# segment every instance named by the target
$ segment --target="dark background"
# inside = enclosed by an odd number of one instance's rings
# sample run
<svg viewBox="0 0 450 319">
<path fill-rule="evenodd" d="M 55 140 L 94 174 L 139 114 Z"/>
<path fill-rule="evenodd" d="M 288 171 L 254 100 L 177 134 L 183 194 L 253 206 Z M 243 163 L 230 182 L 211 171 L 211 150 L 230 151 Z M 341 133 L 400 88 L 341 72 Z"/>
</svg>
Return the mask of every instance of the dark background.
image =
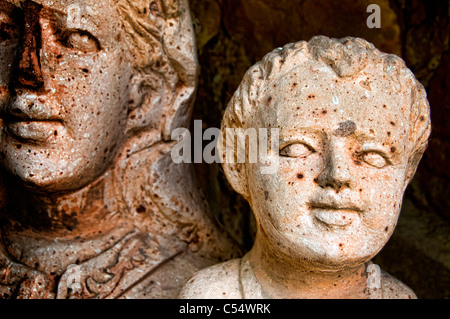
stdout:
<svg viewBox="0 0 450 319">
<path fill-rule="evenodd" d="M 199 86 L 193 119 L 202 119 L 204 127 L 218 127 L 227 104 L 247 69 L 274 48 L 293 42 L 310 39 L 313 35 L 324 35 L 337 38 L 348 36 L 363 37 L 382 51 L 399 55 L 425 87 L 431 107 L 432 133 L 429 145 L 414 179 L 406 191 L 400 218 L 393 236 L 374 261 L 387 271 L 411 287 L 420 298 L 450 298 L 450 164 L 448 160 L 450 156 L 450 100 L 449 1 L 441 0 L 425 1 L 387 0 L 214 0 L 189 0 L 196 31 L 200 68 Z M 251 248 L 254 234 L 254 221 L 248 204 L 230 188 L 218 165 L 197 164 L 196 169 L 203 186 L 203 190 L 217 219 L 228 228 L 245 249 Z M 366 22 L 370 14 L 365 11 L 370 3 L 378 4 L 381 9 L 381 29 L 368 29 Z"/>
</svg>

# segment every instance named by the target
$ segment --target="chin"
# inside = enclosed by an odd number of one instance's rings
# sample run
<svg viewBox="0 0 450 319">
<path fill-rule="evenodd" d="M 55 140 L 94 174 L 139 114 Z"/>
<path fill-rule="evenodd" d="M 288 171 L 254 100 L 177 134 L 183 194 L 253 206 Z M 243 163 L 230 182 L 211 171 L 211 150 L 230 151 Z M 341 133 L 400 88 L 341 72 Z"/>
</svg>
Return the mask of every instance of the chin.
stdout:
<svg viewBox="0 0 450 319">
<path fill-rule="evenodd" d="M 364 250 L 362 246 L 347 247 L 347 249 L 339 246 L 338 244 L 334 245 L 314 245 L 314 246 L 297 243 L 287 246 L 290 247 L 285 253 L 295 258 L 297 263 L 305 265 L 305 267 L 322 271 L 337 271 L 349 269 L 357 267 L 372 259 L 378 251 L 370 251 Z"/>
<path fill-rule="evenodd" d="M 328 272 L 341 271 L 358 267 L 368 261 L 371 260 L 372 256 L 352 256 L 348 255 L 334 256 L 326 255 L 328 256 L 315 256 L 307 259 L 308 266 L 314 269 Z M 305 260 L 303 257 L 303 263 Z"/>
<path fill-rule="evenodd" d="M 35 174 L 28 172 L 19 172 L 14 175 L 16 179 L 18 179 L 20 183 L 30 190 L 37 193 L 72 193 L 84 187 L 97 178 L 97 176 L 86 172 L 81 175 L 74 172 L 69 172 L 61 170 L 53 170 L 44 168 Z M 80 178 L 80 176 L 86 176 L 86 178 Z"/>
<path fill-rule="evenodd" d="M 45 176 L 45 177 L 34 175 L 31 178 L 29 174 L 28 176 L 16 176 L 21 179 L 21 181 L 26 188 L 35 192 L 40 193 L 58 193 L 71 192 L 81 187 L 75 184 L 68 179 L 63 177 L 49 176 Z"/>
</svg>

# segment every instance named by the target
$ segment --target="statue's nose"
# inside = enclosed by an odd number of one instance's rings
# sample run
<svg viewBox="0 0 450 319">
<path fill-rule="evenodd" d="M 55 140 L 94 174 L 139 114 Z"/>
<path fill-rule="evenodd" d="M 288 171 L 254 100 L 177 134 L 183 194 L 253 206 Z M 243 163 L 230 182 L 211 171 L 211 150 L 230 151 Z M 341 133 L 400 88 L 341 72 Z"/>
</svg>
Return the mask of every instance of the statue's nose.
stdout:
<svg viewBox="0 0 450 319">
<path fill-rule="evenodd" d="M 354 180 L 349 168 L 345 145 L 342 141 L 331 140 L 329 143 L 329 148 L 325 160 L 325 166 L 317 178 L 317 182 L 320 187 L 325 188 L 329 188 L 334 189 L 337 193 L 343 189 L 353 187 Z"/>
<path fill-rule="evenodd" d="M 40 13 L 41 9 L 40 5 L 31 1 L 26 1 L 22 4 L 24 15 L 24 21 L 23 36 L 18 58 L 18 64 L 16 76 L 16 86 L 36 90 L 38 90 L 44 86 L 44 81 L 41 69 L 40 57 L 41 41 Z"/>
</svg>

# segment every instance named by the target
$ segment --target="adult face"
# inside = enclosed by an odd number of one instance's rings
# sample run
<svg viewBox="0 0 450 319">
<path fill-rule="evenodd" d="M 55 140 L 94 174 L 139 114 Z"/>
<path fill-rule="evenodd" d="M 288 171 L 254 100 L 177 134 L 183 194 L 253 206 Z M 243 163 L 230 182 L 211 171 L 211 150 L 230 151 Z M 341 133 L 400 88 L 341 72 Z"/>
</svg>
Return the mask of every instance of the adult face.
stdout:
<svg viewBox="0 0 450 319">
<path fill-rule="evenodd" d="M 52 1 L 43 0 L 21 2 L 0 0 L 1 33 L 0 40 L 0 80 L 2 116 L 0 150 L 2 166 L 29 185 L 42 191 L 61 192 L 78 189 L 101 175 L 111 164 L 124 138 L 128 97 L 128 80 L 131 73 L 124 57 L 120 40 L 121 29 L 113 1 L 70 0 Z"/>
<path fill-rule="evenodd" d="M 372 258 L 384 245 L 394 230 L 400 210 L 404 188 L 408 154 L 409 115 L 411 102 L 402 92 L 391 93 L 402 88 L 388 80 L 379 80 L 380 76 L 362 74 L 354 78 L 340 78 L 324 65 L 311 60 L 300 68 L 294 69 L 270 85 L 253 120 L 252 127 L 279 128 L 280 142 L 279 167 L 275 174 L 261 174 L 260 163 L 246 165 L 250 201 L 261 230 L 280 253 L 290 256 L 301 263 L 325 270 L 355 266 Z"/>
</svg>

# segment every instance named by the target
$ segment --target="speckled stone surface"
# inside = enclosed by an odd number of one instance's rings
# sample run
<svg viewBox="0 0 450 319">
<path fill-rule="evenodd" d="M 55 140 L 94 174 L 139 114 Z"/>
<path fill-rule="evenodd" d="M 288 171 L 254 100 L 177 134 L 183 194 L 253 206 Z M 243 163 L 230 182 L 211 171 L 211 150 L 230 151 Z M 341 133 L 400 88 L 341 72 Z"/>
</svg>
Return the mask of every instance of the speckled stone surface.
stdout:
<svg viewBox="0 0 450 319">
<path fill-rule="evenodd" d="M 272 174 L 264 174 L 261 169 L 262 163 L 223 163 L 224 172 L 233 188 L 249 202 L 257 221 L 257 232 L 254 246 L 244 258 L 202 270 L 191 278 L 180 294 L 180 298 L 222 298 L 230 295 L 236 298 L 260 297 L 267 298 L 415 298 L 414 292 L 401 282 L 384 272 L 379 273 L 378 287 L 368 286 L 370 260 L 380 251 L 392 234 L 397 223 L 405 189 L 412 178 L 426 146 L 430 132 L 430 110 L 424 89 L 401 59 L 394 55 L 382 53 L 371 44 L 359 38 L 330 39 L 319 35 L 308 41 L 289 44 L 270 53 L 248 70 L 228 106 L 222 124 L 223 136 L 229 128 L 266 128 L 277 129 L 279 133 L 279 149 L 269 149 L 269 154 L 279 160 L 278 169 Z"/>
<path fill-rule="evenodd" d="M 28 1 L 1 0 L 0 5 L 0 159 L 1 163 L 0 264 L 0 297 L 7 298 L 167 298 L 176 296 L 181 286 L 193 272 L 206 266 L 238 256 L 238 249 L 226 233 L 216 225 L 200 192 L 191 165 L 174 164 L 170 157 L 171 133 L 174 128 L 188 126 L 196 88 L 198 68 L 193 29 L 187 0 L 138 1 L 48 0 Z"/>
</svg>

